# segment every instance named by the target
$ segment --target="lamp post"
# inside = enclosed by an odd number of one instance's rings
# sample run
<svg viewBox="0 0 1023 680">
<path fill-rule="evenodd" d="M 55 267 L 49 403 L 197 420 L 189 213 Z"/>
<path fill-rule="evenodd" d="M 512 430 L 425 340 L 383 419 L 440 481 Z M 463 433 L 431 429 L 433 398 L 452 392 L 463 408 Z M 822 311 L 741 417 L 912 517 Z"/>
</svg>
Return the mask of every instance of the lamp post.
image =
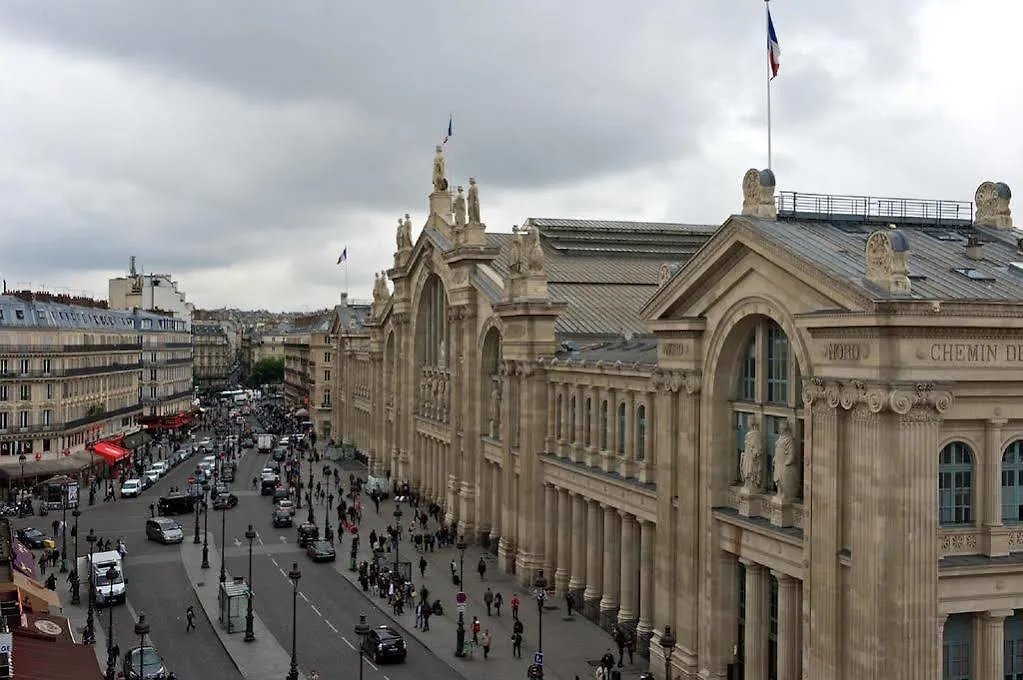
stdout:
<svg viewBox="0 0 1023 680">
<path fill-rule="evenodd" d="M 140 640 L 139 651 L 139 678 L 143 678 L 143 649 L 145 645 L 145 637 L 149 632 L 150 628 L 146 620 L 144 613 L 140 613 L 138 622 L 135 624 L 134 629 L 135 634 L 139 636 Z"/>
<path fill-rule="evenodd" d="M 660 645 L 663 651 L 665 663 L 665 680 L 670 680 L 670 671 L 671 669 L 670 662 L 672 654 L 676 645 L 676 640 L 670 626 L 666 625 L 660 640 Z"/>
<path fill-rule="evenodd" d="M 86 644 L 94 644 L 95 640 L 94 619 L 94 591 L 93 568 L 93 553 L 95 544 L 98 539 L 91 527 L 86 539 L 89 544 L 89 561 L 88 563 L 89 577 L 88 608 L 87 613 L 86 626 L 83 635 L 83 642 Z"/>
<path fill-rule="evenodd" d="M 548 582 L 544 575 L 542 570 L 540 570 L 534 584 L 534 594 L 536 598 L 538 610 L 538 652 L 542 654 L 543 650 L 542 644 L 543 640 L 542 636 L 543 632 L 542 625 L 543 618 L 542 617 L 544 604 L 547 598 L 547 592 Z"/>
<path fill-rule="evenodd" d="M 221 562 L 219 579 L 221 583 L 226 582 L 226 519 L 227 505 L 225 504 L 222 509 Z"/>
<path fill-rule="evenodd" d="M 249 558 L 248 591 L 246 621 L 246 627 L 244 641 L 249 642 L 255 641 L 253 626 L 254 621 L 253 608 L 252 569 L 253 541 L 257 535 L 253 528 L 253 524 L 249 524 L 245 536 L 249 544 Z"/>
<path fill-rule="evenodd" d="M 308 498 L 307 496 L 308 514 L 308 523 L 315 523 L 312 494 L 314 489 L 313 482 L 313 467 L 312 460 L 310 457 L 309 464 L 309 476 L 307 488 Z"/>
<path fill-rule="evenodd" d="M 66 484 L 63 489 L 62 502 L 62 522 L 61 531 L 62 537 L 61 558 L 60 573 L 68 573 L 67 547 L 67 524 L 66 520 L 67 516 L 68 496 L 68 487 Z"/>
<path fill-rule="evenodd" d="M 287 680 L 298 680 L 297 655 L 296 649 L 297 637 L 297 604 L 298 584 L 301 574 L 296 561 L 288 573 L 288 578 L 293 582 L 293 617 L 292 644 L 290 668 Z"/>
<path fill-rule="evenodd" d="M 394 545 L 395 552 L 394 567 L 394 572 L 398 574 L 399 556 L 400 544 L 402 537 L 401 521 L 403 514 L 400 506 L 396 506 L 393 512 L 394 520 L 395 518 L 396 529 Z"/>
<path fill-rule="evenodd" d="M 193 542 L 196 546 L 201 543 L 200 536 L 200 522 L 199 524 L 200 516 L 201 500 L 197 498 L 194 499 L 195 509 L 194 538 Z"/>
<path fill-rule="evenodd" d="M 370 632 L 370 628 L 367 623 L 365 614 L 360 614 L 359 622 L 355 627 L 354 631 L 360 640 L 359 651 L 359 680 L 363 680 L 363 674 L 364 640 L 366 635 Z"/>
<path fill-rule="evenodd" d="M 25 475 L 25 468 L 26 456 L 24 453 L 20 453 L 18 457 L 20 464 L 21 470 L 20 485 L 20 490 L 23 491 L 25 483 L 24 481 Z M 21 516 L 21 498 L 19 498 L 19 516 Z"/>
<path fill-rule="evenodd" d="M 108 608 L 109 612 L 108 617 L 107 650 L 108 661 L 106 671 L 106 680 L 116 680 L 116 660 L 114 650 L 113 605 L 108 603 Z M 113 593 L 113 583 L 119 574 L 117 570 L 112 564 L 105 573 L 110 589 L 111 597 Z"/>
<path fill-rule="evenodd" d="M 458 613 L 458 618 L 456 628 L 456 647 L 455 656 L 459 658 L 463 656 L 463 648 L 465 640 L 464 612 L 460 609 Z M 459 560 L 459 590 L 464 589 L 464 556 L 467 546 L 463 536 L 459 536 L 455 546 L 460 555 Z"/>
<path fill-rule="evenodd" d="M 204 529 L 203 544 L 201 569 L 210 569 L 208 543 L 208 505 L 204 496 L 201 502 L 202 504 Z"/>
<path fill-rule="evenodd" d="M 78 542 L 78 520 L 82 512 L 76 507 L 72 512 L 74 523 L 72 533 L 74 540 L 74 562 L 72 584 L 72 591 L 71 604 L 76 605 L 80 604 L 80 590 L 79 585 L 80 575 L 78 572 L 78 561 L 79 557 Z"/>
</svg>

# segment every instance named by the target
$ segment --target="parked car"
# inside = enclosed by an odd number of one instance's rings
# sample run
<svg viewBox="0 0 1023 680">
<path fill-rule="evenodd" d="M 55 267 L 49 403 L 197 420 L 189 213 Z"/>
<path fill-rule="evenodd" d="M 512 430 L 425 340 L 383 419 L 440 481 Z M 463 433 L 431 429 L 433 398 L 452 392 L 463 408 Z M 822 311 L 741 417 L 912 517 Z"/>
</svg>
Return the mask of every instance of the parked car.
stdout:
<svg viewBox="0 0 1023 680">
<path fill-rule="evenodd" d="M 161 477 L 165 475 L 170 469 L 170 465 L 165 461 L 156 461 L 151 465 L 151 469 L 158 471 Z"/>
<path fill-rule="evenodd" d="M 319 528 L 314 524 L 308 522 L 304 522 L 297 528 L 297 538 L 299 548 L 306 548 L 310 543 L 319 539 Z"/>
<path fill-rule="evenodd" d="M 163 659 L 154 647 L 150 646 L 133 648 L 124 655 L 123 668 L 123 675 L 126 680 L 165 680 L 169 674 Z"/>
<path fill-rule="evenodd" d="M 228 493 L 218 493 L 213 500 L 213 510 L 232 509 L 238 505 L 238 499 L 234 494 Z"/>
<path fill-rule="evenodd" d="M 121 498 L 131 498 L 138 497 L 143 490 L 142 481 L 139 479 L 128 479 L 121 482 L 120 492 Z"/>
<path fill-rule="evenodd" d="M 151 483 L 155 483 L 157 481 L 162 477 L 161 473 L 158 469 L 152 468 L 148 468 L 143 474 L 144 477 L 149 479 Z"/>
<path fill-rule="evenodd" d="M 407 654 L 407 646 L 403 637 L 394 629 L 388 626 L 382 626 L 370 630 L 363 639 L 362 646 L 362 651 L 376 663 L 389 660 L 405 661 Z"/>
<path fill-rule="evenodd" d="M 273 450 L 272 455 L 272 459 L 277 462 L 283 462 L 286 457 L 286 449 L 278 447 Z"/>
<path fill-rule="evenodd" d="M 16 535 L 18 539 L 26 546 L 32 549 L 51 549 L 55 548 L 56 544 L 55 540 L 50 538 L 40 530 L 30 527 L 17 530 Z"/>
<path fill-rule="evenodd" d="M 183 541 L 184 535 L 182 527 L 174 520 L 164 517 L 150 518 L 146 522 L 146 535 L 147 539 L 157 541 L 165 544 L 178 543 Z"/>
<path fill-rule="evenodd" d="M 336 553 L 332 542 L 320 539 L 309 542 L 306 548 L 306 554 L 313 562 L 336 561 Z"/>
<path fill-rule="evenodd" d="M 272 513 L 272 523 L 275 528 L 291 527 L 293 524 L 292 514 L 288 511 L 280 508 L 275 507 Z"/>
</svg>

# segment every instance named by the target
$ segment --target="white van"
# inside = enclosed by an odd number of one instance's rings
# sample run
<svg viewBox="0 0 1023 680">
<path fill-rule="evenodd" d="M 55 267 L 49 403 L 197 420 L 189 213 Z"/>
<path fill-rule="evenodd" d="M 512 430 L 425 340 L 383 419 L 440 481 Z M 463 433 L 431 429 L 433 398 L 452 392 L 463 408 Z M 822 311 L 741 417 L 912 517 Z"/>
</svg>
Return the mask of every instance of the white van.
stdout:
<svg viewBox="0 0 1023 680">
<path fill-rule="evenodd" d="M 99 606 L 126 602 L 126 588 L 121 557 L 116 550 L 112 550 L 93 554 L 92 558 L 93 566 L 93 584 L 95 591 L 95 602 Z M 79 558 L 79 574 L 88 574 L 88 556 Z M 113 566 L 117 575 L 112 579 L 108 579 L 107 572 Z M 87 583 L 83 577 L 82 581 L 83 585 Z"/>
</svg>

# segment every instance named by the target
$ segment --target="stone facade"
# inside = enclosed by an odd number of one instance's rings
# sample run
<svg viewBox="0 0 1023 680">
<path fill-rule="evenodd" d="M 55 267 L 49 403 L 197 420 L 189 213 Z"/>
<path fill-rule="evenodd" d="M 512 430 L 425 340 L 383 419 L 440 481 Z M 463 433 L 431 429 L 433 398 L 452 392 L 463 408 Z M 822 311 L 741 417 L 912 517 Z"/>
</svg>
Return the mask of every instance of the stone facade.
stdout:
<svg viewBox="0 0 1023 680">
<path fill-rule="evenodd" d="M 293 327 L 283 331 L 284 343 L 284 393 L 286 404 L 297 412 L 304 410 L 318 433 L 329 437 L 331 432 L 332 394 L 335 349 L 329 340 L 332 317 L 329 313 L 313 317 L 296 319 Z"/>
<path fill-rule="evenodd" d="M 192 327 L 193 363 L 194 381 L 197 386 L 210 389 L 226 388 L 233 361 L 227 335 L 220 325 L 195 322 Z"/>
<path fill-rule="evenodd" d="M 492 234 L 460 215 L 445 182 L 434 181 L 429 218 L 415 243 L 399 231 L 393 267 L 378 281 L 366 326 L 335 333 L 342 368 L 334 427 L 369 456 L 371 468 L 411 482 L 471 539 L 491 548 L 526 589 L 542 571 L 557 594 L 576 593 L 591 619 L 634 630 L 657 678 L 665 673 L 659 634 L 670 624 L 678 643 L 670 659 L 673 678 L 724 678 L 741 668 L 746 679 L 1005 677 L 1017 672 L 1023 639 L 1023 422 L 1023 251 L 1011 226 L 1007 186 L 992 182 L 974 221 L 971 202 L 907 202 L 895 208 L 855 197 L 805 203 L 808 194 L 774 195 L 774 175 L 754 169 L 743 179 L 743 212 L 704 234 L 705 245 L 692 258 L 653 268 L 640 304 L 630 308 L 627 276 L 639 266 L 616 237 L 617 253 L 577 245 L 607 237 L 606 224 L 561 239 L 554 221 L 531 220 L 511 235 Z M 574 248 L 595 278 L 613 278 L 621 296 L 571 287 L 566 252 Z M 646 332 L 629 330 L 637 314 Z"/>
</svg>

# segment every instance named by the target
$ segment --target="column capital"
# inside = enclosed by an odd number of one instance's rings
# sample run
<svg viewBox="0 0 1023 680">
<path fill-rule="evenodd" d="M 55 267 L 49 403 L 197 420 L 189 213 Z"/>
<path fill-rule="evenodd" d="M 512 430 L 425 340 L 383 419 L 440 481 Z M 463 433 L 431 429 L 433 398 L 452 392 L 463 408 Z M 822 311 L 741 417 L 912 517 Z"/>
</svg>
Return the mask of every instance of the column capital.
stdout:
<svg viewBox="0 0 1023 680">
<path fill-rule="evenodd" d="M 633 514 L 621 509 L 617 509 L 618 513 L 621 517 L 623 522 L 630 521 L 636 522 L 636 518 Z"/>
<path fill-rule="evenodd" d="M 778 582 L 780 588 L 794 587 L 799 583 L 800 579 L 777 570 L 771 569 L 770 574 L 775 577 Z"/>
<path fill-rule="evenodd" d="M 988 419 L 986 424 L 994 428 L 1000 428 L 1005 426 L 1009 423 L 1008 419 L 999 417 L 995 418 Z"/>
<path fill-rule="evenodd" d="M 1004 610 L 989 610 L 982 613 L 983 617 L 993 622 L 1002 620 L 1006 618 L 1011 618 L 1014 614 L 1014 610 L 1008 609 Z"/>
</svg>

